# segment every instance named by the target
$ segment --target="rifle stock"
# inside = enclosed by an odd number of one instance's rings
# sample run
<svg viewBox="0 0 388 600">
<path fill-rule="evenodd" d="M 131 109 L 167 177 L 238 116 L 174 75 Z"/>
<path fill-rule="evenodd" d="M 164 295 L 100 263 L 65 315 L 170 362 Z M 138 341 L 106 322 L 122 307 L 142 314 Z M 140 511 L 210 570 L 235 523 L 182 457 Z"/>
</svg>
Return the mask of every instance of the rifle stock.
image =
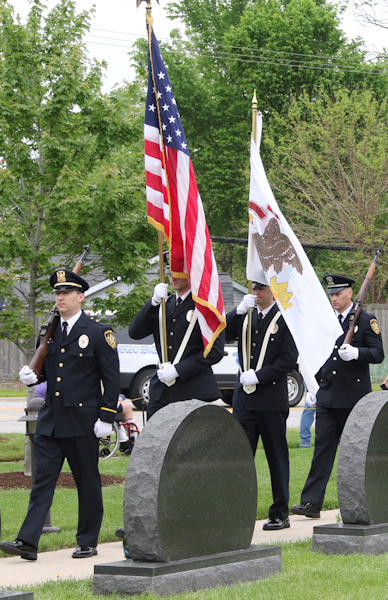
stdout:
<svg viewBox="0 0 388 600">
<path fill-rule="evenodd" d="M 379 255 L 379 251 L 376 252 L 374 259 L 369 267 L 368 271 L 356 300 L 349 314 L 349 328 L 344 340 L 343 344 L 352 344 L 353 339 L 355 332 L 355 328 L 363 308 L 363 305 L 372 279 L 377 266 L 378 259 Z"/>
<path fill-rule="evenodd" d="M 52 309 L 51 309 L 47 320 L 41 327 L 39 337 L 40 338 L 39 345 L 29 366 L 35 373 L 39 379 L 42 371 L 44 360 L 47 354 L 48 348 L 48 342 L 52 335 L 59 321 L 60 317 L 58 310 L 55 304 Z M 74 273 L 79 274 L 81 271 L 90 249 L 90 245 L 84 245 L 84 251 L 81 257 L 77 262 L 73 270 Z"/>
</svg>

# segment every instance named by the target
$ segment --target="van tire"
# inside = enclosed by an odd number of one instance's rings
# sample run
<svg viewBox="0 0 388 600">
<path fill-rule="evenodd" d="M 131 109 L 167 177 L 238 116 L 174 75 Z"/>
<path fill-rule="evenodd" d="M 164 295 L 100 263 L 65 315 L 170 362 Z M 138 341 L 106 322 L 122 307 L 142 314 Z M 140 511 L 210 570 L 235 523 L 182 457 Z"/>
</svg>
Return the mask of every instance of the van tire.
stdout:
<svg viewBox="0 0 388 600">
<path fill-rule="evenodd" d="M 300 402 L 304 395 L 305 390 L 303 378 L 297 370 L 293 370 L 292 372 L 288 373 L 287 377 L 287 381 L 289 397 L 289 407 L 295 407 Z"/>
<path fill-rule="evenodd" d="M 155 368 L 145 368 L 136 375 L 133 380 L 131 387 L 131 393 L 130 397 L 135 407 L 139 410 L 146 409 L 148 404 L 149 398 L 149 388 L 151 377 L 154 372 Z"/>
</svg>

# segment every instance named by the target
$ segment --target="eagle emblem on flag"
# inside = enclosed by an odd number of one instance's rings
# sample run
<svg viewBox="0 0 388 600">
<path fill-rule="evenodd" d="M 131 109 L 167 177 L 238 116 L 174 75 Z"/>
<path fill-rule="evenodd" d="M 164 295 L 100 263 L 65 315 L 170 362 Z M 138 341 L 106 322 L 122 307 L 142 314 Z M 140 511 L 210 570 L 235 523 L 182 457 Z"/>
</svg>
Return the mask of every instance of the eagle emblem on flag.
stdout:
<svg viewBox="0 0 388 600">
<path fill-rule="evenodd" d="M 276 273 L 281 272 L 285 263 L 294 267 L 301 275 L 303 271 L 303 266 L 293 245 L 287 235 L 282 233 L 277 218 L 271 218 L 265 228 L 262 236 L 257 230 L 252 232 L 252 237 L 263 268 L 266 272 L 272 265 Z"/>
</svg>

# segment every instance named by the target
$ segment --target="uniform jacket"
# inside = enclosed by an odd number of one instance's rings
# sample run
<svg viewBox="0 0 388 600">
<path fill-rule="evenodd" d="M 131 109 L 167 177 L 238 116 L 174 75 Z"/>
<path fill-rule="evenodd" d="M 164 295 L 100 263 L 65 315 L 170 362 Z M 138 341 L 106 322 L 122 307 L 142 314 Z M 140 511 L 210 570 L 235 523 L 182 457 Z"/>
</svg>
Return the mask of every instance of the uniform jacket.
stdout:
<svg viewBox="0 0 388 600">
<path fill-rule="evenodd" d="M 158 401 L 163 392 L 168 391 L 170 402 L 185 400 L 194 398 L 202 400 L 213 400 L 219 398 L 221 394 L 210 366 L 222 360 L 224 349 L 224 331 L 218 336 L 206 358 L 203 356 L 204 348 L 201 332 L 197 321 L 179 363 L 174 365 L 179 375 L 175 383 L 169 387 L 159 381 L 155 370 L 150 383 L 150 397 Z M 184 300 L 179 307 L 175 307 L 175 294 L 169 297 L 166 302 L 166 313 L 168 360 L 172 363 L 179 349 L 189 324 L 189 319 L 195 308 L 195 304 L 190 293 Z M 159 325 L 159 314 L 160 306 L 153 306 L 150 299 L 139 312 L 129 328 L 129 335 L 134 339 L 141 339 L 151 334 L 154 336 L 155 343 L 160 362 L 161 356 Z"/>
<path fill-rule="evenodd" d="M 382 341 L 375 316 L 362 310 L 356 326 L 357 330 L 351 344 L 359 349 L 359 359 L 350 361 L 343 361 L 338 354 L 338 350 L 343 343 L 346 334 L 349 328 L 349 314 L 343 323 L 344 332 L 337 340 L 331 355 L 319 372 L 317 378 L 320 387 L 317 393 L 317 406 L 332 408 L 351 408 L 366 394 L 372 391 L 369 370 L 369 363 L 382 363 L 384 356 Z"/>
<path fill-rule="evenodd" d="M 58 437 L 78 437 L 92 434 L 95 421 L 99 418 L 103 421 L 113 422 L 115 416 L 119 389 L 119 363 L 115 340 L 111 328 L 105 324 L 91 320 L 83 312 L 72 328 L 65 342 L 63 342 L 60 321 L 48 345 L 48 352 L 46 356 L 40 381 L 47 380 L 47 393 L 39 413 L 36 432 L 43 435 Z M 104 387 L 102 392 L 101 381 Z"/>
<path fill-rule="evenodd" d="M 248 410 L 275 411 L 289 411 L 288 398 L 287 374 L 295 368 L 298 354 L 293 338 L 282 316 L 275 322 L 278 327 L 276 332 L 270 335 L 267 349 L 265 354 L 262 368 L 255 372 L 259 382 L 256 387 L 256 391 L 251 394 L 245 393 L 238 377 L 233 398 L 233 405 Z M 276 303 L 262 320 L 258 322 L 258 311 L 254 309 L 252 315 L 251 361 L 250 368 L 256 369 L 257 364 L 262 345 L 268 326 L 278 310 Z M 226 341 L 238 340 L 238 350 L 240 366 L 243 364 L 242 351 L 242 327 L 246 315 L 238 315 L 235 308 L 227 315 Z"/>
</svg>

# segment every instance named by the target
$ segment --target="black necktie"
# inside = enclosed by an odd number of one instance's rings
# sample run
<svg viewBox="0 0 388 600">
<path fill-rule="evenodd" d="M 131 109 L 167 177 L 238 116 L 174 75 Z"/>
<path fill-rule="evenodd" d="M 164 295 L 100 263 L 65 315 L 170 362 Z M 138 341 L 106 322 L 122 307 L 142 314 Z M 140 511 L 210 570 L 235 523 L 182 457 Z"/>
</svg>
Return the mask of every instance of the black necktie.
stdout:
<svg viewBox="0 0 388 600">
<path fill-rule="evenodd" d="M 67 337 L 67 327 L 68 323 L 67 322 L 63 322 L 62 325 L 62 335 L 64 343 Z"/>
<path fill-rule="evenodd" d="M 338 315 L 338 320 L 341 326 L 342 326 L 343 319 L 343 315 L 341 314 Z"/>
<path fill-rule="evenodd" d="M 259 310 L 258 312 L 258 323 L 262 320 L 263 316 L 261 312 Z"/>
<path fill-rule="evenodd" d="M 180 305 L 182 301 L 182 298 L 180 297 L 178 297 L 176 301 L 176 307 L 178 308 Z"/>
</svg>

